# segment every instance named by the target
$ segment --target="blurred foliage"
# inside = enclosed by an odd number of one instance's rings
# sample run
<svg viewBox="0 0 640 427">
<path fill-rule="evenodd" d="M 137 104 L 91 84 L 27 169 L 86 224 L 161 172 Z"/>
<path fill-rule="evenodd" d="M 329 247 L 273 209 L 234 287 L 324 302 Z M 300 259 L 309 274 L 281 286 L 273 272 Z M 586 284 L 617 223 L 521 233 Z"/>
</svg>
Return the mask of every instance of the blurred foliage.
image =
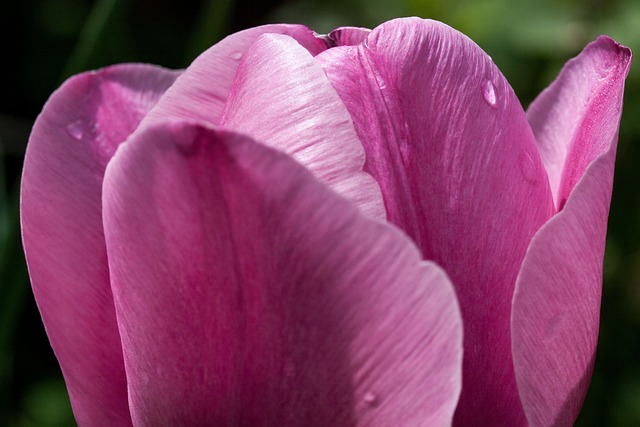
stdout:
<svg viewBox="0 0 640 427">
<path fill-rule="evenodd" d="M 563 63 L 599 34 L 607 34 L 640 53 L 640 2 L 633 0 L 541 0 L 534 2 L 523 0 L 289 0 L 217 0 L 184 2 L 175 0 L 34 0 L 16 1 L 0 0 L 0 16 L 5 64 L 0 71 L 5 84 L 0 101 L 0 426 L 57 426 L 74 425 L 60 371 L 46 339 L 29 286 L 21 249 L 18 216 L 18 183 L 23 154 L 31 123 L 51 92 L 70 74 L 124 61 L 151 62 L 174 68 L 184 68 L 197 54 L 228 33 L 266 22 L 302 22 L 322 33 L 341 25 L 372 27 L 393 17 L 413 15 L 440 20 L 464 32 L 487 51 L 509 80 L 525 106 L 555 77 Z M 600 341 L 592 384 L 577 426 L 640 426 L 640 204 L 640 143 L 640 92 L 640 79 L 634 66 L 627 83 L 607 246 Z"/>
</svg>

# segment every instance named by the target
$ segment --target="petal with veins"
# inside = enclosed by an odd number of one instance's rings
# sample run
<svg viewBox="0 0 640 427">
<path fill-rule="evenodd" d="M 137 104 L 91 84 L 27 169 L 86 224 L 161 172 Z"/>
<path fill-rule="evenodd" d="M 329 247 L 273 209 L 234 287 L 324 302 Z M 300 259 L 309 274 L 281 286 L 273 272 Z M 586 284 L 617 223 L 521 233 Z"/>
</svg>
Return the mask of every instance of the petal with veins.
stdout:
<svg viewBox="0 0 640 427">
<path fill-rule="evenodd" d="M 260 35 L 271 33 L 289 35 L 313 55 L 317 54 L 327 48 L 325 42 L 307 27 L 300 25 L 273 24 L 256 27 L 232 34 L 210 48 L 194 60 L 143 123 L 143 127 L 168 119 L 177 119 L 198 120 L 211 124 L 218 124 L 239 64 L 242 57 Z"/>
<path fill-rule="evenodd" d="M 338 193 L 356 202 L 369 216 L 385 220 L 386 213 L 378 185 L 372 177 L 363 171 L 365 158 L 364 151 L 348 112 L 318 63 L 309 52 L 288 36 L 270 34 L 260 37 L 246 53 L 238 69 L 220 125 L 224 127 L 245 133 L 270 146 L 290 155 Z"/>
<path fill-rule="evenodd" d="M 621 114 L 624 80 L 630 68 L 631 52 L 607 37 L 600 37 L 564 67 L 558 78 L 534 103 L 529 111 L 558 200 L 563 209 L 534 236 L 517 281 L 512 314 L 512 335 L 515 372 L 525 412 L 531 426 L 572 425 L 582 405 L 592 372 L 597 342 L 602 281 L 602 270 L 608 213 L 611 197 L 618 128 Z"/>
<path fill-rule="evenodd" d="M 157 67 L 144 65 L 120 65 L 73 77 L 51 96 L 34 126 L 26 153 L 21 192 L 21 215 L 24 247 L 33 289 L 49 338 L 63 372 L 76 418 L 81 425 L 126 425 L 131 423 L 127 405 L 126 384 L 121 348 L 110 285 L 102 223 L 101 192 L 104 169 L 116 148 L 136 127 L 142 118 L 177 77 L 177 73 Z"/>
<path fill-rule="evenodd" d="M 351 114 L 366 153 L 365 171 L 371 173 L 381 186 L 389 220 L 404 230 L 418 244 L 425 258 L 434 260 L 446 270 L 457 290 L 465 323 L 465 355 L 463 389 L 455 421 L 462 425 L 491 425 L 497 418 L 512 426 L 525 423 L 514 374 L 511 353 L 510 320 L 514 284 L 531 237 L 554 212 L 549 185 L 533 135 L 519 102 L 505 78 L 486 54 L 466 36 L 438 22 L 410 18 L 390 21 L 373 30 L 361 45 L 333 48 L 317 56 Z"/>
<path fill-rule="evenodd" d="M 462 324 L 453 289 L 445 274 L 436 265 L 422 260 L 415 245 L 393 226 L 366 218 L 352 203 L 334 193 L 286 155 L 243 136 L 187 123 L 169 123 L 149 128 L 121 147 L 106 171 L 104 194 L 106 235 L 115 301 L 123 345 L 134 424 L 141 425 L 176 424 L 205 425 L 380 425 L 449 425 L 460 389 Z"/>
</svg>

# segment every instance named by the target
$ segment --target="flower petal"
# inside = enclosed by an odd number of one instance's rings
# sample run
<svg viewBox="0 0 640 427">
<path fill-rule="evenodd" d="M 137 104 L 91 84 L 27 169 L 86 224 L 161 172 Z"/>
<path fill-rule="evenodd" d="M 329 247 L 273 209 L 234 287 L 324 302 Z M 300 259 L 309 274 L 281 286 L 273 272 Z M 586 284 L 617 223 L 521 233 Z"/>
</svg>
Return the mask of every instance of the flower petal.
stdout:
<svg viewBox="0 0 640 427">
<path fill-rule="evenodd" d="M 534 238 L 526 257 L 516 286 L 512 323 L 512 331 L 514 362 L 521 398 L 530 424 L 534 426 L 572 425 L 580 409 L 588 387 L 595 357 L 598 331 L 604 249 L 607 218 L 611 191 L 614 153 L 613 152 L 594 162 L 569 198 L 564 209 L 544 226 Z"/>
<path fill-rule="evenodd" d="M 465 354 L 463 388 L 455 421 L 463 425 L 489 425 L 499 419 L 509 426 L 525 422 L 518 394 L 511 357 L 510 318 L 514 284 L 531 237 L 554 212 L 546 174 L 524 112 L 507 81 L 487 55 L 464 35 L 438 22 L 410 18 L 387 22 L 374 30 L 360 46 L 333 48 L 317 56 L 351 114 L 367 156 L 365 170 L 373 175 L 381 186 L 389 220 L 407 232 L 417 243 L 426 259 L 433 259 L 447 271 L 457 289 L 465 324 Z"/>
<path fill-rule="evenodd" d="M 561 184 L 555 174 L 555 183 L 560 184 L 558 196 L 561 201 L 568 196 L 564 208 L 536 234 L 526 255 L 516 286 L 513 305 L 512 328 L 514 363 L 519 390 L 527 418 L 531 426 L 572 425 L 578 414 L 587 391 L 594 363 L 598 332 L 602 279 L 602 270 L 609 205 L 611 197 L 618 127 L 621 115 L 624 80 L 630 66 L 631 52 L 607 38 L 601 37 L 565 67 L 557 81 L 539 99 L 530 112 L 537 124 L 548 167 L 555 168 L 553 154 L 566 163 Z M 548 108 L 546 122 L 542 125 L 543 107 Z M 578 126 L 573 121 L 573 116 L 582 117 Z M 574 174 L 585 170 L 584 175 L 575 178 Z M 563 139 L 550 135 L 556 130 Z M 564 140 L 574 144 L 569 148 Z"/>
<path fill-rule="evenodd" d="M 143 123 L 143 127 L 168 119 L 176 119 L 197 120 L 212 124 L 218 124 L 240 60 L 247 50 L 259 36 L 269 33 L 284 34 L 293 38 L 314 55 L 327 48 L 325 42 L 307 27 L 300 25 L 271 24 L 252 28 L 230 35 L 204 52 L 189 66 Z"/>
<path fill-rule="evenodd" d="M 443 272 L 435 265 L 421 260 L 415 245 L 395 228 L 382 222 L 366 219 L 353 204 L 333 193 L 289 157 L 243 136 L 186 123 L 168 123 L 147 129 L 120 149 L 106 171 L 104 191 L 104 218 L 112 281 L 123 344 L 134 423 L 138 425 L 180 424 L 199 425 L 319 425 L 449 425 L 460 388 L 461 322 L 453 288 Z"/>
<path fill-rule="evenodd" d="M 237 130 L 288 154 L 306 167 L 318 178 L 342 195 L 355 202 L 371 217 L 385 220 L 386 214 L 379 187 L 373 178 L 363 171 L 365 154 L 348 112 L 318 63 L 309 52 L 289 36 L 268 34 L 260 37 L 246 53 L 238 69 L 220 125 L 226 128 Z"/>
<path fill-rule="evenodd" d="M 142 117 L 176 78 L 176 73 L 156 67 L 143 65 L 121 65 L 73 77 L 51 96 L 34 126 L 26 153 L 21 192 L 21 215 L 24 246 L 34 293 L 50 340 L 64 374 L 76 418 L 80 425 L 125 425 L 131 423 L 127 402 L 126 383 L 121 347 L 110 286 L 102 224 L 101 189 L 104 169 L 117 145 L 133 131 Z"/>
<path fill-rule="evenodd" d="M 567 63 L 556 80 L 531 104 L 527 112 L 527 116 L 536 137 L 544 164 L 547 170 L 556 206 L 561 209 L 572 190 L 591 162 L 597 157 L 608 150 L 617 133 L 620 116 L 621 85 L 629 70 L 631 57 L 631 52 L 608 37 L 602 36 L 586 47 L 580 55 Z"/>
</svg>

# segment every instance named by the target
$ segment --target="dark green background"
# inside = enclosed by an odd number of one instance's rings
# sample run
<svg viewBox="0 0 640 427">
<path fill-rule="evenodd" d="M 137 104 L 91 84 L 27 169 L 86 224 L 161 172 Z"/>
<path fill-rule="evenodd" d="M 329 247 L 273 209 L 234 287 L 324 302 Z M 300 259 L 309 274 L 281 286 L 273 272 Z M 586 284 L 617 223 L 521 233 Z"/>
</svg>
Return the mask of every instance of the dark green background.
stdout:
<svg viewBox="0 0 640 427">
<path fill-rule="evenodd" d="M 304 23 L 321 33 L 340 25 L 374 26 L 393 17 L 412 15 L 441 20 L 469 35 L 491 55 L 513 86 L 524 107 L 554 78 L 563 63 L 599 34 L 607 34 L 640 53 L 640 2 L 633 0 L 602 1 L 446 0 L 327 0 L 323 1 L 237 0 L 199 1 L 173 0 L 109 0 L 93 1 L 71 0 L 0 0 L 0 68 L 2 87 L 0 91 L 0 426 L 65 426 L 74 424 L 61 375 L 47 340 L 29 286 L 20 243 L 17 211 L 19 175 L 25 146 L 32 122 L 51 92 L 70 74 L 119 62 L 150 62 L 174 68 L 184 68 L 197 54 L 230 32 L 269 22 Z M 627 85 L 607 243 L 601 332 L 594 376 L 578 425 L 585 426 L 640 426 L 640 305 L 640 81 L 633 67 Z"/>
</svg>

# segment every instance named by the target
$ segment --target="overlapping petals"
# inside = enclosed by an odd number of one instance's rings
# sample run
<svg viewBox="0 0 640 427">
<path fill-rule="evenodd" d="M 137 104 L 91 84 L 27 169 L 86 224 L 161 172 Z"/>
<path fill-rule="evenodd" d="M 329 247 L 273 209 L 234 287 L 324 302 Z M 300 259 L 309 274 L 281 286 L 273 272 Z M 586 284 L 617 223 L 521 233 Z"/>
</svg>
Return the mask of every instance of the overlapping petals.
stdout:
<svg viewBox="0 0 640 427">
<path fill-rule="evenodd" d="M 618 129 L 622 108 L 624 80 L 629 71 L 631 56 L 629 50 L 604 35 L 585 48 L 582 54 L 566 65 L 555 82 L 535 100 L 527 112 L 545 163 L 556 205 L 562 210 L 542 227 L 531 242 L 517 281 L 513 304 L 512 320 L 513 354 L 520 396 L 528 419 L 532 425 L 571 425 L 577 416 L 587 391 L 595 357 L 598 332 L 604 250 L 608 214 L 611 196 Z"/>
<path fill-rule="evenodd" d="M 293 160 L 248 138 L 180 122 L 151 128 L 121 148 L 107 170 L 104 189 L 104 214 L 110 270 L 125 359 L 134 424 L 152 426 L 170 424 L 211 425 L 388 425 L 445 424 L 450 422 L 460 386 L 461 323 L 452 285 L 436 265 L 422 261 L 416 247 L 402 234 L 388 225 L 365 218 L 353 204 L 333 193 Z"/>
<path fill-rule="evenodd" d="M 603 252 L 624 80 L 630 64 L 630 51 L 604 36 L 587 47 L 580 57 L 569 63 L 557 81 L 532 105 L 527 118 L 512 90 L 489 57 L 465 36 L 437 22 L 414 19 L 393 21 L 376 28 L 361 45 L 330 49 L 317 57 L 350 112 L 367 154 L 366 169 L 381 185 L 389 220 L 402 228 L 419 244 L 424 256 L 443 266 L 456 286 L 465 322 L 465 352 L 463 389 L 455 420 L 460 425 L 524 424 L 541 425 L 570 425 L 577 415 L 585 395 L 591 373 L 597 338 Z M 564 206 L 568 196 L 575 206 Z"/>
<path fill-rule="evenodd" d="M 110 286 L 102 222 L 101 187 L 105 168 L 116 148 L 137 126 L 140 121 L 177 77 L 178 73 L 147 65 L 122 65 L 73 77 L 53 94 L 38 118 L 31 135 L 26 154 L 21 193 L 21 217 L 25 252 L 34 292 L 50 341 L 62 368 L 77 421 L 83 425 L 126 425 L 131 422 L 127 406 L 126 382 L 119 336 Z"/>
<path fill-rule="evenodd" d="M 447 271 L 456 287 L 465 321 L 465 356 L 463 389 L 456 420 L 463 425 L 490 425 L 497 417 L 510 425 L 523 424 L 524 416 L 518 396 L 512 360 L 510 323 L 512 296 L 516 278 L 531 237 L 553 213 L 553 204 L 543 164 L 540 159 L 533 134 L 520 104 L 508 83 L 488 56 L 468 38 L 441 23 L 413 19 L 389 22 L 375 29 L 362 45 L 332 49 L 317 56 L 350 112 L 367 154 L 366 170 L 374 176 L 381 187 L 390 221 L 401 227 L 419 246 L 426 259 L 433 259 Z"/>
<path fill-rule="evenodd" d="M 122 66 L 74 77 L 55 94 L 36 123 L 26 161 L 23 188 L 25 243 L 34 289 L 69 388 L 77 420 L 81 425 L 147 425 L 213 422 L 266 425 L 278 419 L 281 425 L 295 425 L 312 415 L 317 425 L 385 425 L 394 420 L 447 424 L 451 420 L 460 389 L 462 324 L 451 282 L 436 265 L 423 261 L 413 243 L 392 227 L 364 217 L 385 218 L 377 183 L 363 171 L 364 153 L 345 107 L 311 55 L 314 46 L 326 47 L 326 41 L 301 27 L 278 26 L 275 32 L 293 32 L 307 49 L 300 49 L 291 40 L 255 30 L 236 35 L 204 55 L 174 83 L 178 73 L 142 66 Z M 214 80 L 230 83 L 203 94 L 190 84 L 204 64 L 232 51 L 248 57 L 214 73 Z M 248 138 L 203 127 L 205 123 L 239 128 L 305 163 L 316 179 L 293 161 Z M 255 77 L 264 68 L 301 79 L 289 87 L 273 87 Z M 211 114 L 191 117 L 192 94 L 204 97 Z M 243 93 L 272 99 L 253 112 Z M 299 119 L 294 130 L 275 122 L 282 114 Z M 45 158 L 53 152 L 57 160 L 50 166 Z M 78 211 L 87 217 L 73 226 Z M 224 97 L 218 118 L 214 105 Z M 189 117 L 191 123 L 166 123 Z M 355 204 L 324 187 L 354 199 Z M 56 264 L 48 258 L 53 250 Z"/>
<path fill-rule="evenodd" d="M 233 83 L 238 65 L 246 52 L 261 35 L 268 34 L 281 34 L 289 36 L 314 55 L 326 49 L 326 43 L 312 31 L 306 27 L 298 25 L 271 24 L 248 29 L 231 35 L 204 52 L 188 67 L 187 71 L 166 94 L 158 105 L 145 121 L 145 125 L 168 119 L 180 118 L 190 120 L 201 120 L 206 123 L 218 123 L 223 112 L 230 89 Z"/>
<path fill-rule="evenodd" d="M 365 153 L 346 109 L 319 64 L 308 51 L 291 38 L 283 35 L 265 35 L 260 37 L 245 55 L 238 69 L 219 126 L 246 133 L 269 145 L 290 155 L 338 193 L 355 202 L 369 216 L 384 220 L 386 214 L 379 187 L 371 176 L 363 171 Z"/>
<path fill-rule="evenodd" d="M 53 94 L 34 126 L 25 161 L 22 189 L 22 220 L 25 249 L 36 300 L 68 386 L 76 417 L 80 425 L 299 425 L 303 420 L 310 425 L 571 425 L 579 410 L 591 375 L 597 337 L 603 253 L 624 81 L 630 65 L 630 51 L 604 36 L 587 47 L 525 113 L 505 78 L 486 54 L 467 37 L 439 22 L 412 18 L 389 21 L 372 31 L 346 26 L 321 37 L 301 25 L 269 25 L 236 33 L 209 49 L 182 73 L 144 65 L 122 65 L 74 77 Z"/>
</svg>

